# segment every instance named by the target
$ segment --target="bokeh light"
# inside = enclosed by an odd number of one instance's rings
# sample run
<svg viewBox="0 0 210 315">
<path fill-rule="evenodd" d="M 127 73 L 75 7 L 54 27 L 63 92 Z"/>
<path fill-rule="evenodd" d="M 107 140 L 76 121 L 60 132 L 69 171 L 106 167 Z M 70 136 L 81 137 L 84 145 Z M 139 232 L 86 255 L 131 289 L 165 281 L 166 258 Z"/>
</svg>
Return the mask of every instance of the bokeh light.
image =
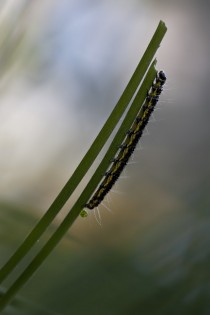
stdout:
<svg viewBox="0 0 210 315">
<path fill-rule="evenodd" d="M 209 134 L 210 130 L 209 123 L 210 106 L 208 88 L 208 79 L 210 70 L 209 53 L 209 3 L 205 1 L 121 1 L 101 0 L 73 1 L 62 0 L 29 1 L 2 1 L 0 8 L 0 164 L 1 235 L 2 239 L 0 260 L 2 265 L 50 205 L 75 169 L 96 136 L 121 94 L 153 34 L 160 19 L 166 23 L 168 30 L 157 54 L 157 68 L 165 70 L 168 80 L 161 101 L 148 128 L 149 134 L 143 137 L 141 146 L 134 155 L 133 163 L 126 168 L 126 178 L 120 179 L 110 197 L 110 212 L 101 206 L 102 228 L 98 225 L 93 215 L 77 221 L 61 243 L 20 293 L 25 305 L 19 314 L 40 314 L 44 314 L 47 309 L 53 314 L 161 314 L 210 314 L 209 264 L 210 258 L 208 231 L 210 227 L 209 204 L 209 161 L 210 155 Z M 81 186 L 75 196 L 69 201 L 48 232 L 52 232 L 70 207 L 83 186 Z"/>
</svg>

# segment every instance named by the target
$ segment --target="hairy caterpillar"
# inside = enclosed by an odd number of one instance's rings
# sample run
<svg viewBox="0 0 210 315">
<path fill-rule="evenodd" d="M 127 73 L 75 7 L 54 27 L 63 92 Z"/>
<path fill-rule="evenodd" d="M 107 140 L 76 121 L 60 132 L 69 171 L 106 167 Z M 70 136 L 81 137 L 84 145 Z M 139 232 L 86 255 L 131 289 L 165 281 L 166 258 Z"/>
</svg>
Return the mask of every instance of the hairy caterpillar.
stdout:
<svg viewBox="0 0 210 315">
<path fill-rule="evenodd" d="M 144 129 L 147 124 L 161 93 L 166 80 L 165 72 L 161 71 L 157 73 L 155 81 L 152 85 L 148 93 L 144 103 L 142 109 L 135 119 L 124 140 L 116 157 L 113 159 L 112 164 L 108 171 L 105 174 L 104 178 L 95 192 L 89 201 L 84 206 L 89 209 L 93 209 L 99 205 L 118 179 L 123 170 L 132 154 L 139 140 L 143 133 Z"/>
</svg>

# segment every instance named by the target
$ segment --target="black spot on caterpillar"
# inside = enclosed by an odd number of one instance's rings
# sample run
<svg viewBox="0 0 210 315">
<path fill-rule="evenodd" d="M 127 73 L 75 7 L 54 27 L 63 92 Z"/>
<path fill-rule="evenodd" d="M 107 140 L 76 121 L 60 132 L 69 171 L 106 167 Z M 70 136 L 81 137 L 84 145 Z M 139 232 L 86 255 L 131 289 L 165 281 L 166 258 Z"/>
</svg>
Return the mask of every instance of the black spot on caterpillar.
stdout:
<svg viewBox="0 0 210 315">
<path fill-rule="evenodd" d="M 112 161 L 112 164 L 108 171 L 105 174 L 104 178 L 89 201 L 84 206 L 89 209 L 93 209 L 99 205 L 103 200 L 106 195 L 110 190 L 113 186 L 119 177 L 135 149 L 137 144 L 143 133 L 144 129 L 147 124 L 161 93 L 166 80 L 165 72 L 161 71 L 157 73 L 155 81 L 152 85 L 143 105 L 142 104 L 142 109 L 135 119 L 130 129 L 129 129 L 117 155 Z"/>
</svg>

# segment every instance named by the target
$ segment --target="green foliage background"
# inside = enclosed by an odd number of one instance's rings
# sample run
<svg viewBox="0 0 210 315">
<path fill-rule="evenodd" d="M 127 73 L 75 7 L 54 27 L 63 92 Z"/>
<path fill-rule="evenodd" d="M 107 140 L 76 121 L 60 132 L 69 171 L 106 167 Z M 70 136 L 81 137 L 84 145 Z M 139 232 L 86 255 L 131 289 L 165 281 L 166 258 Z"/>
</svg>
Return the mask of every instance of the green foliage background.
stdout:
<svg viewBox="0 0 210 315">
<path fill-rule="evenodd" d="M 67 6 L 59 12 L 67 12 L 69 24 L 52 23 L 52 15 L 58 19 L 57 7 L 53 0 L 44 4 L 19 1 L 6 20 L 3 14 L 5 7 L 1 6 L 1 131 L 1 194 L 0 229 L 1 237 L 1 266 L 28 234 L 60 190 L 88 148 L 122 91 L 146 46 L 159 20 L 165 20 L 169 31 L 158 54 L 158 63 L 167 73 L 168 81 L 161 111 L 155 114 L 156 122 L 150 124 L 149 135 L 144 137 L 143 148 L 134 157 L 135 164 L 128 167 L 128 178 L 121 180 L 116 188 L 121 194 L 111 193 L 111 213 L 101 208 L 102 227 L 98 226 L 91 214 L 86 220 L 79 219 L 56 249 L 21 291 L 19 296 L 3 314 L 114 314 L 208 314 L 210 309 L 209 298 L 209 162 L 209 127 L 208 58 L 209 54 L 208 37 L 208 3 L 183 1 L 172 4 L 161 1 L 157 4 L 153 2 L 109 2 L 101 7 L 90 1 L 87 6 Z M 86 51 L 72 40 L 71 36 L 84 40 L 89 35 L 86 21 L 91 12 L 99 12 L 91 17 L 93 23 L 99 23 L 96 15 L 104 14 L 104 25 L 115 31 L 112 41 L 121 36 L 121 42 L 103 48 L 104 54 Z M 34 121 L 34 109 L 41 105 L 37 100 L 31 106 L 30 99 L 41 90 L 48 91 L 50 85 L 50 90 L 55 89 L 58 96 L 42 115 L 31 130 L 19 117 L 10 113 L 32 111 L 32 116 L 27 116 L 29 125 Z M 63 214 L 61 214 L 23 263 L 5 283 L 5 288 L 10 285 L 24 266 L 37 252 L 55 229 Z M 102 44 L 91 28 L 93 36 L 85 47 L 97 47 Z M 74 29 L 64 38 L 65 46 L 55 39 L 62 37 L 69 25 Z M 68 211 L 80 190 L 64 208 L 63 215 Z M 98 33 L 105 44 L 108 40 L 100 27 Z M 28 151 L 22 145 L 27 136 L 29 140 Z M 24 137 L 18 134 L 23 125 L 25 129 Z M 13 108 L 7 117 L 4 109 Z M 24 88 L 18 99 L 20 83 Z M 31 131 L 39 136 L 37 143 Z M 57 121 L 53 120 L 53 112 L 57 114 Z M 9 136 L 13 131 L 17 141 Z M 42 118 L 47 128 L 42 128 Z M 54 129 L 60 136 L 55 138 Z M 67 50 L 68 58 L 62 52 Z M 24 101 L 28 106 L 22 108 Z M 41 104 L 44 108 L 45 97 Z M 80 18 L 84 23 L 79 24 Z"/>
</svg>

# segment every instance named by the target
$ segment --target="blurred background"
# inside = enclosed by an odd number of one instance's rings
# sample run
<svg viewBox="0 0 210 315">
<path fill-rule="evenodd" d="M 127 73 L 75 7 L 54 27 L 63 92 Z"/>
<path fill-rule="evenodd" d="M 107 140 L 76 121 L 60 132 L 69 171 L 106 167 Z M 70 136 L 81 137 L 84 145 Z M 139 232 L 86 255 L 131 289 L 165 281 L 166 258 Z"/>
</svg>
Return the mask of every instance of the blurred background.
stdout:
<svg viewBox="0 0 210 315">
<path fill-rule="evenodd" d="M 110 195 L 110 212 L 101 205 L 100 210 L 102 225 L 98 224 L 92 212 L 87 219 L 78 219 L 63 240 L 23 289 L 10 308 L 10 312 L 16 314 L 110 314 L 134 315 L 195 314 L 210 314 L 210 217 L 209 213 L 210 159 L 209 123 L 210 105 L 209 87 L 210 61 L 209 19 L 210 5 L 208 1 L 175 1 L 133 0 L 127 1 L 65 0 L 59 1 L 5 0 L 0 3 L 0 168 L 0 235 L 0 262 L 2 266 L 50 205 L 71 175 L 86 152 L 118 100 L 148 44 L 160 20 L 166 23 L 168 30 L 157 54 L 157 69 L 166 71 L 168 80 L 154 117 L 148 128 L 149 134 L 143 137 L 140 148 L 134 155 L 134 164 L 128 165 L 125 178 L 120 179 Z M 51 234 L 72 205 L 82 188 L 80 188 L 69 201 L 37 246 L 36 251 Z M 10 278 L 4 284 L 6 288 L 14 280 Z"/>
</svg>

